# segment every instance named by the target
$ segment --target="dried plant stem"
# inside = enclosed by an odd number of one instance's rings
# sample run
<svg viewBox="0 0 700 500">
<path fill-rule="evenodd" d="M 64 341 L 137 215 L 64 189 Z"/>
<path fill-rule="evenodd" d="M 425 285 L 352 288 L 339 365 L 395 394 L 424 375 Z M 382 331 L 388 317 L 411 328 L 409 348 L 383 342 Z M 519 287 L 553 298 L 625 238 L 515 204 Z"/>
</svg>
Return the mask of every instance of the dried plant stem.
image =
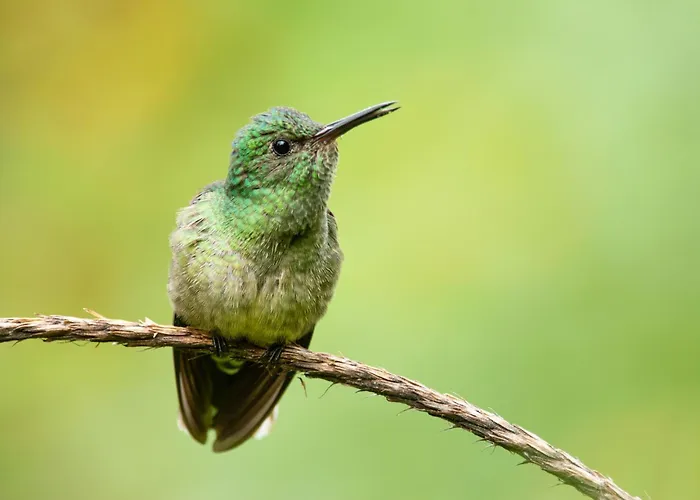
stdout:
<svg viewBox="0 0 700 500">
<path fill-rule="evenodd" d="M 449 422 L 452 426 L 465 429 L 482 439 L 516 454 L 591 498 L 603 500 L 640 500 L 618 487 L 611 479 L 584 465 L 580 460 L 553 446 L 534 434 L 493 414 L 454 396 L 437 392 L 417 382 L 379 368 L 368 366 L 346 358 L 308 350 L 291 344 L 284 349 L 277 364 L 302 372 L 307 376 L 345 385 L 384 396 L 387 400 L 400 403 Z M 85 319 L 62 316 L 39 316 L 35 318 L 0 318 L 0 343 L 37 339 L 48 341 L 83 341 L 116 343 L 131 347 L 177 347 L 213 351 L 212 341 L 204 332 L 194 329 L 160 325 L 149 321 L 137 323 L 103 318 Z M 258 363 L 265 350 L 252 345 L 239 345 L 232 350 L 232 356 Z"/>
</svg>

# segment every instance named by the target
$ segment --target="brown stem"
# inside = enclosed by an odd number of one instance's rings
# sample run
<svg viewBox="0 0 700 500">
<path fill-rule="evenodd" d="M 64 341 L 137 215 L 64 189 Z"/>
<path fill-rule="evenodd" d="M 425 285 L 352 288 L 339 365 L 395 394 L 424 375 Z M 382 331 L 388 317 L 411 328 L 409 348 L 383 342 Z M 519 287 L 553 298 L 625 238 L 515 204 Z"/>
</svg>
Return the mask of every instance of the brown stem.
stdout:
<svg viewBox="0 0 700 500">
<path fill-rule="evenodd" d="M 618 487 L 611 479 L 586 466 L 579 460 L 560 449 L 554 447 L 536 435 L 493 414 L 452 395 L 440 393 L 410 379 L 342 357 L 311 351 L 298 346 L 290 345 L 283 349 L 278 364 L 303 372 L 307 377 L 318 378 L 381 395 L 391 402 L 398 402 L 446 421 L 453 426 L 465 429 L 482 439 L 516 454 L 591 498 L 603 500 L 640 500 Z M 159 325 L 149 321 L 137 323 L 103 318 L 87 319 L 62 316 L 40 316 L 35 318 L 0 318 L 0 343 L 26 340 L 111 342 L 130 347 L 174 347 L 213 351 L 212 341 L 205 332 L 196 329 Z M 255 362 L 259 361 L 265 350 L 252 345 L 239 345 L 232 350 L 232 356 Z"/>
</svg>

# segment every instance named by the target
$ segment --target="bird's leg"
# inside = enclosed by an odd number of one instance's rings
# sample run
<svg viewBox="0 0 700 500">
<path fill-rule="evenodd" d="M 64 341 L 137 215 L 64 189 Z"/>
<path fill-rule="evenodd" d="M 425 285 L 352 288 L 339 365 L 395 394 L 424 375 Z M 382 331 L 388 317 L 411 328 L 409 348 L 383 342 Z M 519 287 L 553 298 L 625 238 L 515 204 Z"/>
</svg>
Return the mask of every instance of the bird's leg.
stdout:
<svg viewBox="0 0 700 500">
<path fill-rule="evenodd" d="M 286 344 L 282 342 L 278 342 L 269 346 L 266 351 L 261 358 L 262 361 L 265 361 L 267 365 L 273 364 L 278 362 L 281 357 L 283 351 Z"/>
<path fill-rule="evenodd" d="M 229 350 L 229 344 L 227 338 L 223 336 L 218 332 L 214 332 L 212 336 L 212 341 L 215 351 L 215 356 L 222 358 L 227 357 Z"/>
</svg>

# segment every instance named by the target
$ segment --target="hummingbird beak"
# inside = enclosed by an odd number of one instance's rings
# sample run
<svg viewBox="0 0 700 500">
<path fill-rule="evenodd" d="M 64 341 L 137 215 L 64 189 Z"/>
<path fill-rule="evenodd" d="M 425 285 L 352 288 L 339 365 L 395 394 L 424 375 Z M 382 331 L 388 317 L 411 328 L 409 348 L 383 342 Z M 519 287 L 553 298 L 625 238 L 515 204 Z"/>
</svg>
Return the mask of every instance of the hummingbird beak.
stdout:
<svg viewBox="0 0 700 500">
<path fill-rule="evenodd" d="M 399 109 L 399 106 L 395 106 L 397 101 L 389 101 L 372 106 L 349 116 L 330 123 L 325 126 L 312 137 L 315 140 L 332 140 L 338 137 L 361 124 L 365 123 L 388 114 Z"/>
</svg>

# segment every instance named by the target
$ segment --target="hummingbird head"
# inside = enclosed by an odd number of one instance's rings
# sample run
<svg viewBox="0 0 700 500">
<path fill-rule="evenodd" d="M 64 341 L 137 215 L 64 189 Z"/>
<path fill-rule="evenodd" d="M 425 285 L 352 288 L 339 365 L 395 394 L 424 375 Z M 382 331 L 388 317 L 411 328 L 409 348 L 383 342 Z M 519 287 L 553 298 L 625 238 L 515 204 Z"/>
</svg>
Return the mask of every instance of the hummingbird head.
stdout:
<svg viewBox="0 0 700 500">
<path fill-rule="evenodd" d="M 237 133 L 233 141 L 231 159 L 226 185 L 227 192 L 232 199 L 249 200 L 243 204 L 261 206 L 268 218 L 309 226 L 315 217 L 324 214 L 338 160 L 337 138 L 352 128 L 390 113 L 398 109 L 393 101 L 373 106 L 342 119 L 323 125 L 314 121 L 307 115 L 291 108 L 277 107 L 256 116 Z"/>
</svg>

